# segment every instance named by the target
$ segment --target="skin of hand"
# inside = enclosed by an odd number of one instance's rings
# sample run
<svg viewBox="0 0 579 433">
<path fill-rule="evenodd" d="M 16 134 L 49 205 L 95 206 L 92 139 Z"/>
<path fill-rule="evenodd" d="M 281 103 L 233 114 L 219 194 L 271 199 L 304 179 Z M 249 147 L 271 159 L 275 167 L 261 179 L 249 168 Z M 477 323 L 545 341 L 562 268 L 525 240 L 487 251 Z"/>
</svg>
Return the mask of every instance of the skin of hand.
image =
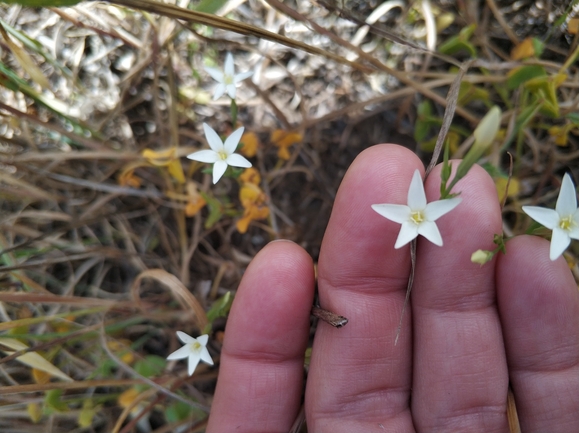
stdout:
<svg viewBox="0 0 579 433">
<path fill-rule="evenodd" d="M 315 336 L 305 395 L 305 407 L 308 431 L 315 433 L 396 432 L 507 432 L 507 389 L 511 382 L 522 432 L 579 432 L 579 292 L 565 259 L 549 260 L 549 242 L 537 237 L 519 236 L 507 242 L 507 255 L 498 254 L 483 267 L 470 261 L 471 254 L 478 249 L 494 250 L 493 234 L 502 232 L 502 220 L 494 182 L 482 168 L 475 166 L 452 192 L 461 192 L 462 204 L 437 221 L 445 245 L 437 247 L 423 238 L 418 238 L 416 271 L 410 306 L 406 311 L 398 345 L 394 341 L 404 299 L 410 267 L 409 246 L 393 249 L 400 226 L 378 215 L 370 206 L 377 203 L 404 203 L 414 169 L 425 170 L 417 155 L 402 147 L 388 144 L 371 147 L 357 156 L 341 184 L 322 245 L 318 266 L 319 305 L 349 318 L 349 324 L 338 330 L 320 321 Z M 310 312 L 315 288 L 312 260 L 302 248 L 288 241 L 274 241 L 257 254 L 242 279 L 229 317 L 221 357 L 220 372 L 207 432 L 288 432 L 301 406 L 304 352 L 308 343 Z M 429 176 L 424 187 L 429 202 L 439 198 L 440 165 Z"/>
</svg>

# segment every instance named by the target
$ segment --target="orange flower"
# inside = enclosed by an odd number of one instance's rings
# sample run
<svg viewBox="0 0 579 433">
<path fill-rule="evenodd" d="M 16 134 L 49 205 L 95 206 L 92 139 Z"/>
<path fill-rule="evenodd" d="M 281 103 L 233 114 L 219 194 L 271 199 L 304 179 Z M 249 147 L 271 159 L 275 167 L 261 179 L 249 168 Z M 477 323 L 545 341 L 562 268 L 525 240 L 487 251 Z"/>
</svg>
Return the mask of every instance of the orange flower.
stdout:
<svg viewBox="0 0 579 433">
<path fill-rule="evenodd" d="M 201 195 L 198 191 L 196 183 L 189 181 L 187 184 L 187 189 L 188 203 L 185 208 L 185 213 L 187 217 L 191 217 L 197 214 L 206 204 L 206 200 Z"/>
<path fill-rule="evenodd" d="M 251 132 L 247 132 L 242 135 L 240 142 L 243 145 L 239 151 L 243 155 L 247 157 L 252 157 L 256 155 L 259 144 L 259 139 L 255 133 Z"/>
<path fill-rule="evenodd" d="M 289 160 L 291 155 L 290 154 L 288 148 L 294 144 L 300 143 L 303 139 L 303 136 L 299 132 L 286 131 L 277 129 L 272 132 L 270 137 L 270 141 L 279 148 L 278 153 L 278 158 L 285 160 Z"/>
<path fill-rule="evenodd" d="M 239 196 L 241 203 L 244 208 L 244 212 L 243 217 L 235 224 L 238 232 L 243 233 L 247 232 L 249 226 L 251 221 L 264 219 L 269 216 L 269 208 L 263 204 L 267 201 L 267 197 L 259 187 L 255 184 L 247 182 L 241 187 Z"/>
<path fill-rule="evenodd" d="M 535 55 L 535 49 L 532 37 L 528 37 L 521 42 L 512 49 L 511 54 L 511 60 L 520 60 L 526 58 L 531 57 Z"/>
<path fill-rule="evenodd" d="M 269 207 L 263 207 L 251 206 L 245 210 L 243 217 L 236 223 L 236 227 L 239 233 L 246 233 L 248 229 L 250 223 L 254 220 L 266 219 L 269 215 Z"/>
<path fill-rule="evenodd" d="M 34 368 L 32 368 L 32 374 L 34 381 L 38 384 L 45 384 L 49 382 L 51 377 L 49 373 L 45 372 L 45 371 Z"/>
<path fill-rule="evenodd" d="M 169 173 L 177 182 L 181 184 L 185 183 L 185 178 L 181 164 L 177 155 L 177 147 L 173 147 L 160 151 L 155 151 L 151 149 L 146 149 L 142 152 L 142 156 L 146 159 L 149 164 L 160 167 L 166 167 Z"/>
<path fill-rule="evenodd" d="M 258 170 L 252 167 L 245 169 L 243 173 L 239 176 L 239 180 L 244 183 L 251 183 L 257 185 L 259 185 L 261 181 L 261 177 Z"/>
<path fill-rule="evenodd" d="M 132 405 L 141 393 L 137 388 L 132 387 L 122 393 L 118 396 L 117 401 L 122 408 L 127 408 Z M 138 412 L 138 407 L 132 409 L 132 413 L 136 409 Z"/>
<path fill-rule="evenodd" d="M 125 363 L 130 365 L 136 360 L 130 348 L 131 341 L 127 339 L 121 339 L 119 340 L 111 340 L 107 342 L 107 345 L 111 351 L 112 351 Z"/>
<path fill-rule="evenodd" d="M 563 147 L 568 145 L 568 139 L 569 133 L 576 127 L 572 123 L 568 123 L 561 126 L 555 125 L 549 128 L 548 132 L 550 136 L 554 138 L 555 144 Z"/>
<path fill-rule="evenodd" d="M 139 188 L 141 185 L 141 179 L 134 175 L 134 171 L 137 167 L 142 166 L 142 163 L 131 163 L 124 167 L 120 174 L 119 173 L 118 179 L 119 185 L 123 186 L 127 186 L 135 188 Z"/>
</svg>

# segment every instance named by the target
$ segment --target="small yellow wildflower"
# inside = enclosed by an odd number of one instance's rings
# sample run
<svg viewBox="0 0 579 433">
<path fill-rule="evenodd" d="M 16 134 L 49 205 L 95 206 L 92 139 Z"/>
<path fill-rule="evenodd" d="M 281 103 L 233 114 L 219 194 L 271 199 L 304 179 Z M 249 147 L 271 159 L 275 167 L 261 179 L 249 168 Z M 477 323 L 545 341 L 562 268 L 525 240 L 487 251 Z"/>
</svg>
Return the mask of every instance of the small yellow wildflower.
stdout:
<svg viewBox="0 0 579 433">
<path fill-rule="evenodd" d="M 266 202 L 267 197 L 259 187 L 258 185 L 247 182 L 241 187 L 239 196 L 241 203 L 244 208 L 244 213 L 242 218 L 236 223 L 236 227 L 239 233 L 246 233 L 252 220 L 266 219 L 269 215 L 269 208 L 263 204 Z"/>
<path fill-rule="evenodd" d="M 568 139 L 569 133 L 573 130 L 575 126 L 571 122 L 561 126 L 557 125 L 550 127 L 548 131 L 549 135 L 553 138 L 556 145 L 564 147 L 568 145 Z"/>
<path fill-rule="evenodd" d="M 240 142 L 243 145 L 240 150 L 240 153 L 246 157 L 251 157 L 255 156 L 260 143 L 257 135 L 253 132 L 247 132 L 242 135 Z"/>
<path fill-rule="evenodd" d="M 511 54 L 511 60 L 520 60 L 526 58 L 531 57 L 535 55 L 535 49 L 532 37 L 528 37 L 521 42 L 512 49 Z"/>
<path fill-rule="evenodd" d="M 499 199 L 499 202 L 502 202 L 504 198 L 506 192 L 507 197 L 515 197 L 519 194 L 520 190 L 520 184 L 517 178 L 512 177 L 509 183 L 508 191 L 506 191 L 508 179 L 505 177 L 498 177 L 495 181 L 495 183 Z"/>
<path fill-rule="evenodd" d="M 131 341 L 127 339 L 122 339 L 118 340 L 111 340 L 107 342 L 108 348 L 118 356 L 125 363 L 130 365 L 134 362 L 135 358 L 130 348 Z"/>
<path fill-rule="evenodd" d="M 120 406 L 124 408 L 126 408 L 132 405 L 135 400 L 136 400 L 140 393 L 135 387 L 132 387 L 120 394 L 117 400 Z"/>
<path fill-rule="evenodd" d="M 37 384 L 45 384 L 49 382 L 50 380 L 50 374 L 42 370 L 36 369 L 37 368 L 32 368 L 32 376 L 34 380 Z"/>
<path fill-rule="evenodd" d="M 136 165 L 132 164 L 124 167 L 120 174 L 118 178 L 119 185 L 131 187 L 135 188 L 139 188 L 141 185 L 141 180 L 134 173 L 135 168 L 143 164 Z"/>
<path fill-rule="evenodd" d="M 203 197 L 198 191 L 196 183 L 189 181 L 187 184 L 187 190 L 188 202 L 185 208 L 185 213 L 187 217 L 191 217 L 195 215 L 206 205 L 206 201 Z"/>
<path fill-rule="evenodd" d="M 303 140 L 303 136 L 299 132 L 286 131 L 278 129 L 271 132 L 270 140 L 275 146 L 279 148 L 278 153 L 278 158 L 285 160 L 289 160 L 291 155 L 290 154 L 288 148 L 293 145 L 299 143 Z"/>
<path fill-rule="evenodd" d="M 243 183 L 251 183 L 255 185 L 259 185 L 261 181 L 261 177 L 259 171 L 256 169 L 252 167 L 245 169 L 244 172 L 239 176 L 239 180 Z"/>
<path fill-rule="evenodd" d="M 177 155 L 177 147 L 172 147 L 161 151 L 155 151 L 151 149 L 145 149 L 142 153 L 143 158 L 145 158 L 148 163 L 154 166 L 162 167 L 166 167 L 169 173 L 177 182 L 181 184 L 185 183 L 185 178 L 181 164 Z"/>
</svg>

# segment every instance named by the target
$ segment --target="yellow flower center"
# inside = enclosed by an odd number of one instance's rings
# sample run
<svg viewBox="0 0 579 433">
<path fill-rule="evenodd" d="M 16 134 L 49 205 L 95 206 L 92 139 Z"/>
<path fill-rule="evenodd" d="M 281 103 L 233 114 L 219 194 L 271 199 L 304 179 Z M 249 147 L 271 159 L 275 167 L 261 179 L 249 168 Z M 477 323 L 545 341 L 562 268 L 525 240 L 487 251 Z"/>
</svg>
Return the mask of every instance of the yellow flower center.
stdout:
<svg viewBox="0 0 579 433">
<path fill-rule="evenodd" d="M 573 220 L 571 215 L 560 219 L 559 223 L 559 227 L 564 230 L 567 231 L 571 230 L 575 225 L 575 223 Z"/>
<path fill-rule="evenodd" d="M 225 85 L 229 85 L 234 84 L 234 77 L 230 75 L 225 74 L 224 77 L 224 83 Z"/>
<path fill-rule="evenodd" d="M 190 342 L 191 347 L 191 351 L 194 352 L 198 352 L 200 351 L 202 347 L 200 343 L 196 341 L 191 343 Z"/>
<path fill-rule="evenodd" d="M 228 157 L 228 155 L 224 150 L 220 150 L 222 151 L 217 152 L 220 159 L 226 161 Z"/>
<path fill-rule="evenodd" d="M 415 224 L 420 225 L 424 220 L 425 219 L 423 214 L 422 211 L 415 211 L 410 213 L 410 220 L 415 223 Z"/>
</svg>

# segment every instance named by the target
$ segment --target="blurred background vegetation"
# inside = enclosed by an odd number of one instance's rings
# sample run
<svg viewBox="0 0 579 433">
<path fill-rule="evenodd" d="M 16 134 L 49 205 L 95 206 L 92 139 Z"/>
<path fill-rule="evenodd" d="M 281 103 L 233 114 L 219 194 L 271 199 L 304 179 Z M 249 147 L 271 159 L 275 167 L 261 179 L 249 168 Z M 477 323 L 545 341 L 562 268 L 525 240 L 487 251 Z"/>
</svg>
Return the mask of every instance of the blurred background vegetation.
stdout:
<svg viewBox="0 0 579 433">
<path fill-rule="evenodd" d="M 458 93 L 449 98 L 458 105 L 447 139 L 452 157 L 461 158 L 472 144 L 472 131 L 491 106 L 500 105 L 503 115 L 498 137 L 479 161 L 494 178 L 503 207 L 505 236 L 522 233 L 529 227 L 539 234 L 547 234 L 519 211 L 522 204 L 553 206 L 564 172 L 578 176 L 579 136 L 579 1 L 534 0 L 508 1 L 391 0 L 385 1 L 169 0 L 165 2 L 126 0 L 103 2 L 15 0 L 0 2 L 0 349 L 0 430 L 4 432 L 140 432 L 203 431 L 219 369 L 219 354 L 228 312 L 243 271 L 257 251 L 273 239 L 286 238 L 301 244 L 316 260 L 337 188 L 350 163 L 363 149 L 379 142 L 393 142 L 407 146 L 428 162 L 443 119 L 448 90 L 460 67 L 468 65 Z M 184 157 L 207 146 L 201 125 L 205 121 L 223 137 L 242 125 L 245 129 L 240 152 L 253 162 L 252 170 L 230 169 L 217 185 L 211 183 L 210 167 Z M 215 366 L 200 365 L 192 377 L 187 376 L 185 363 L 165 360 L 180 344 L 174 335 L 177 329 L 194 336 L 207 332 Z M 222 67 L 227 52 L 234 54 L 236 71 L 253 71 L 253 76 L 239 85 L 234 107 L 227 98 L 211 100 L 215 84 L 203 66 Z M 574 242 L 565 256 L 576 277 L 578 248 Z"/>
</svg>

